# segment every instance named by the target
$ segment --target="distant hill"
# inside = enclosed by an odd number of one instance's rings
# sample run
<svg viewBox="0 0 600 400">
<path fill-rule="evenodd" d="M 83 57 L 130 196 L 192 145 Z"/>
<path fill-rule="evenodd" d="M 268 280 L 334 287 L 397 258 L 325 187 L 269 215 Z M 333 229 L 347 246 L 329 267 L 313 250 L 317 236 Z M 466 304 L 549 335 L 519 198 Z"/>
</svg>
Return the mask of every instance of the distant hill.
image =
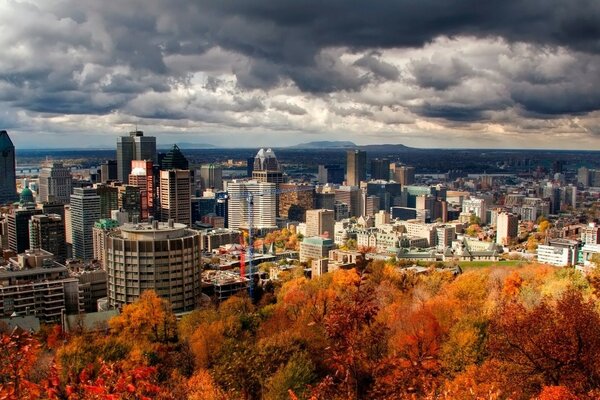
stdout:
<svg viewBox="0 0 600 400">
<path fill-rule="evenodd" d="M 354 143 L 349 141 L 314 141 L 312 142 L 303 143 L 296 145 L 288 147 L 291 148 L 306 149 L 329 148 L 355 148 L 358 146 Z"/>
<path fill-rule="evenodd" d="M 357 146 L 361 149 L 367 151 L 374 151 L 378 152 L 393 151 L 397 152 L 397 151 L 420 150 L 415 148 L 410 147 L 400 144 L 372 144 L 374 145 L 369 145 Z"/>
<path fill-rule="evenodd" d="M 182 142 L 180 143 L 176 143 L 179 148 L 182 149 L 201 149 L 216 148 L 218 147 L 211 144 L 201 143 L 196 143 Z M 157 146 L 161 150 L 167 149 L 167 150 L 171 148 L 173 144 L 162 144 L 162 143 Z"/>
</svg>

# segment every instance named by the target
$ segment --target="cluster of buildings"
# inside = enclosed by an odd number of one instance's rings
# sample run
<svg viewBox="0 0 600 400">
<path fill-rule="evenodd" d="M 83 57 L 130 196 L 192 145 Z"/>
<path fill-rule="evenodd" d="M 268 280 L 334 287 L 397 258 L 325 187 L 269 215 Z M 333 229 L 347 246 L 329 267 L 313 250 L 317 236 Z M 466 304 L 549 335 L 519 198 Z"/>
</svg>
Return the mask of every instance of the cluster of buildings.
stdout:
<svg viewBox="0 0 600 400">
<path fill-rule="evenodd" d="M 595 171 L 582 168 L 571 179 L 559 171 L 552 176 L 468 175 L 453 172 L 440 176 L 416 175 L 414 167 L 381 158 L 368 159 L 365 150 L 347 150 L 346 165 L 320 164 L 314 179 L 290 179 L 272 149 L 262 149 L 248 161 L 246 179 L 224 179 L 220 164 L 191 165 L 176 144 L 165 155 L 157 152 L 156 139 L 137 130 L 117 139 L 116 159 L 101 164 L 97 179 L 74 179 L 70 166 L 58 161 L 46 161 L 37 178 L 25 179 L 18 194 L 14 147 L 6 131 L 0 131 L 0 202 L 5 205 L 0 220 L 0 317 L 34 315 L 43 322 L 63 321 L 66 315 L 117 309 L 138 299 L 143 290 L 152 289 L 170 301 L 176 313 L 192 311 L 209 295 L 220 301 L 259 282 L 258 269 L 243 268 L 249 264 L 273 263 L 271 277 L 275 277 L 295 260 L 306 264 L 306 273 L 315 276 L 340 268 L 350 268 L 366 258 L 434 262 L 486 260 L 498 260 L 502 253 L 523 251 L 523 243 L 541 218 L 552 222 L 537 250 L 538 260 L 549 264 L 589 266 L 600 251 L 598 228 L 576 213 L 580 206 L 599 199 L 600 190 L 594 191 Z M 278 251 L 272 243 L 250 248 L 252 240 L 284 227 L 301 239 L 298 250 Z"/>
</svg>

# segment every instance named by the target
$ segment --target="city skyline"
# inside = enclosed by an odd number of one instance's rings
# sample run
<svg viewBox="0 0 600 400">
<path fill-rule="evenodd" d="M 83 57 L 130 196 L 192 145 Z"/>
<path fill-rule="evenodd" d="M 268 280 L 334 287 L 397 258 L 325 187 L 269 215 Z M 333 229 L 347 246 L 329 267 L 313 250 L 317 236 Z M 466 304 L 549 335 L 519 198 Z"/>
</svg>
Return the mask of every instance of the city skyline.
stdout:
<svg viewBox="0 0 600 400">
<path fill-rule="evenodd" d="M 94 1 L 43 1 L 0 2 L 0 41 L 5 55 L 0 65 L 0 129 L 9 130 L 16 148 L 111 147 L 117 138 L 137 128 L 165 143 L 205 143 L 220 147 L 286 146 L 318 140 L 351 140 L 357 144 L 394 143 L 427 148 L 523 148 L 592 149 L 600 144 L 600 70 L 600 5 L 590 1 L 518 3 L 492 1 L 485 4 L 393 1 L 373 3 L 260 1 L 203 2 L 154 0 L 120 2 L 99 7 Z"/>
</svg>

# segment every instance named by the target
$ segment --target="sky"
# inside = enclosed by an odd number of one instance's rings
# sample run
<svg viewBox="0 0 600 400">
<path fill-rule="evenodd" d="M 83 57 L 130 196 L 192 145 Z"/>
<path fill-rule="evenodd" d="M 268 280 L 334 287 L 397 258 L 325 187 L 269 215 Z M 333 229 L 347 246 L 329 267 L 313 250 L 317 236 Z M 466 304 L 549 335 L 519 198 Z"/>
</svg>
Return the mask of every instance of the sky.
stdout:
<svg viewBox="0 0 600 400">
<path fill-rule="evenodd" d="M 0 0 L 0 129 L 7 129 L 17 148 L 114 147 L 117 137 L 137 128 L 158 138 L 158 143 L 205 143 L 225 147 L 283 146 L 318 140 L 349 140 L 358 144 L 397 143 L 417 147 L 598 149 L 600 142 L 600 0 L 351 0 L 18 0 Z"/>
</svg>

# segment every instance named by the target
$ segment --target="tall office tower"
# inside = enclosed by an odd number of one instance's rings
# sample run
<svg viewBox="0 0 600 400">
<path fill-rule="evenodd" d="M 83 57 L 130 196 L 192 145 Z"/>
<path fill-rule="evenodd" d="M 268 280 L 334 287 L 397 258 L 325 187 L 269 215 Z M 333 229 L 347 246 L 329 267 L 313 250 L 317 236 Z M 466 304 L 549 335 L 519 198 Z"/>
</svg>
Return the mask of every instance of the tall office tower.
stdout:
<svg viewBox="0 0 600 400">
<path fill-rule="evenodd" d="M 385 158 L 381 159 L 378 158 L 371 160 L 371 180 L 381 180 L 390 181 L 390 163 L 389 159 Z"/>
<path fill-rule="evenodd" d="M 383 210 L 388 210 L 395 205 L 399 205 L 402 191 L 400 183 L 381 181 L 369 181 L 367 184 L 367 194 L 371 196 L 377 196 L 379 199 L 378 209 Z"/>
<path fill-rule="evenodd" d="M 144 136 L 142 131 L 130 132 L 130 136 L 125 136 L 117 138 L 117 179 L 122 182 L 126 182 L 128 177 L 131 172 L 131 162 L 134 160 L 151 160 L 156 163 L 157 159 L 156 148 L 156 137 Z"/>
<path fill-rule="evenodd" d="M 117 161 L 115 160 L 107 160 L 101 164 L 100 169 L 100 182 L 105 183 L 109 181 L 117 180 L 118 176 Z"/>
<path fill-rule="evenodd" d="M 127 212 L 129 215 L 129 222 L 140 221 L 142 217 L 143 202 L 147 204 L 147 201 L 145 189 L 140 189 L 139 187 L 131 185 L 122 185 L 118 187 L 118 209 Z"/>
<path fill-rule="evenodd" d="M 200 184 L 203 190 L 213 188 L 216 190 L 223 190 L 222 171 L 222 167 L 218 165 L 212 164 L 205 164 L 201 166 L 199 172 Z"/>
<path fill-rule="evenodd" d="M 359 150 L 347 150 L 347 165 L 346 182 L 348 186 L 359 186 L 361 181 L 366 181 L 366 152 Z"/>
<path fill-rule="evenodd" d="M 134 302 L 139 299 L 144 290 L 152 289 L 161 297 L 170 301 L 174 312 L 191 311 L 199 305 L 201 294 L 201 237 L 197 231 L 187 229 L 185 225 L 171 222 L 165 224 L 155 221 L 151 223 L 137 224 L 127 224 L 106 234 L 106 257 L 105 261 L 108 278 L 108 301 L 110 306 L 117 307 Z M 144 260 L 143 264 L 137 260 Z"/>
<path fill-rule="evenodd" d="M 254 166 L 252 174 L 252 178 L 258 182 L 281 183 L 285 182 L 282 170 L 274 152 L 270 149 L 265 150 L 261 148 L 254 159 Z"/>
<path fill-rule="evenodd" d="M 64 166 L 62 162 L 49 162 L 43 166 L 40 172 L 39 179 L 38 202 L 44 202 L 53 201 L 65 204 L 69 202 L 72 189 L 72 177 L 70 168 Z"/>
<path fill-rule="evenodd" d="M 182 170 L 189 170 L 189 162 L 175 143 L 172 147 L 162 160 L 160 166 L 160 170 L 173 170 L 177 169 Z"/>
<path fill-rule="evenodd" d="M 577 170 L 577 181 L 582 187 L 586 188 L 590 186 L 590 171 L 587 167 L 582 167 Z"/>
<path fill-rule="evenodd" d="M 170 219 L 174 220 L 175 222 L 191 226 L 191 197 L 190 170 L 168 170 L 160 172 L 160 220 L 166 222 Z"/>
<path fill-rule="evenodd" d="M 247 158 L 247 166 L 246 170 L 247 174 L 247 177 L 252 177 L 253 169 L 254 171 L 254 157 L 249 157 L 251 158 Z"/>
<path fill-rule="evenodd" d="M 100 198 L 100 218 L 107 219 L 111 217 L 111 212 L 114 210 L 118 210 L 119 206 L 119 193 L 118 186 L 103 184 L 98 184 L 95 186 L 97 194 Z"/>
<path fill-rule="evenodd" d="M 329 183 L 336 184 L 342 184 L 344 180 L 344 168 L 339 165 L 330 164 L 326 165 L 318 165 L 318 182 L 321 184 L 325 184 Z"/>
<path fill-rule="evenodd" d="M 286 182 L 286 177 L 284 176 L 279 163 L 274 152 L 270 148 L 265 151 L 265 150 L 261 148 L 254 159 L 254 166 L 252 174 L 252 179 L 259 182 L 276 183 L 276 192 L 282 183 Z M 275 198 L 276 202 L 276 216 L 279 216 L 279 203 L 280 195 L 276 194 Z"/>
<path fill-rule="evenodd" d="M 1 130 L 0 133 L 0 204 L 12 203 L 17 200 L 16 181 L 16 172 L 15 149 L 13 144 L 6 130 Z"/>
<path fill-rule="evenodd" d="M 510 244 L 511 241 L 517 237 L 518 233 L 518 216 L 514 214 L 510 213 L 503 212 L 498 215 L 496 223 L 497 224 L 496 231 L 496 244 L 506 245 Z"/>
<path fill-rule="evenodd" d="M 254 229 L 272 228 L 276 227 L 276 185 L 273 183 L 253 181 L 239 182 L 235 181 L 228 182 L 227 189 L 229 196 L 228 204 L 229 228 L 247 228 L 250 217 Z M 252 213 L 250 213 L 248 198 L 250 194 L 253 196 Z"/>
<path fill-rule="evenodd" d="M 157 193 L 154 174 L 154 165 L 152 161 L 148 160 L 134 160 L 132 163 L 132 174 L 129 178 L 129 184 L 145 189 L 147 193 L 147 207 L 148 215 L 152 217 L 155 213 L 154 209 Z"/>
<path fill-rule="evenodd" d="M 415 182 L 415 168 L 411 166 L 395 166 L 393 174 L 394 180 L 399 183 L 403 186 L 408 185 L 413 185 Z"/>
<path fill-rule="evenodd" d="M 365 192 L 361 192 L 361 216 L 372 216 L 379 211 L 379 204 L 380 200 L 378 196 L 369 195 Z"/>
<path fill-rule="evenodd" d="M 311 185 L 288 183 L 284 183 L 280 185 L 279 206 L 279 216 L 290 220 L 303 222 L 305 219 L 305 215 L 306 211 L 315 208 L 315 187 Z"/>
<path fill-rule="evenodd" d="M 64 223 L 60 215 L 55 214 L 45 215 L 47 214 L 33 215 L 29 222 L 29 229 L 30 249 L 41 249 L 49 252 L 53 254 L 56 261 L 62 264 L 67 258 Z"/>
<path fill-rule="evenodd" d="M 12 209 L 7 216 L 8 224 L 8 240 L 9 248 L 18 254 L 23 252 L 29 248 L 29 219 L 35 215 L 42 214 L 42 210 L 36 208 L 33 204 Z"/>
<path fill-rule="evenodd" d="M 100 219 L 100 197 L 94 188 L 75 188 L 71 197 L 70 205 L 71 207 L 71 230 L 73 245 L 73 257 L 78 258 L 84 261 L 88 261 L 93 259 L 93 229 L 94 223 Z"/>
<path fill-rule="evenodd" d="M 228 206 L 229 196 L 226 191 L 216 192 L 215 197 L 216 201 L 215 212 L 218 217 L 222 217 L 224 220 L 224 227 L 227 228 L 228 226 Z"/>
<path fill-rule="evenodd" d="M 350 217 L 360 217 L 362 214 L 361 199 L 362 193 L 359 187 L 355 186 L 341 186 L 335 190 L 335 201 L 341 203 L 345 203 L 348 207 Z"/>
<path fill-rule="evenodd" d="M 334 233 L 335 217 L 333 209 L 329 210 L 323 209 L 306 210 L 306 237 L 309 237 L 325 235 L 330 238 L 334 238 Z"/>
</svg>

